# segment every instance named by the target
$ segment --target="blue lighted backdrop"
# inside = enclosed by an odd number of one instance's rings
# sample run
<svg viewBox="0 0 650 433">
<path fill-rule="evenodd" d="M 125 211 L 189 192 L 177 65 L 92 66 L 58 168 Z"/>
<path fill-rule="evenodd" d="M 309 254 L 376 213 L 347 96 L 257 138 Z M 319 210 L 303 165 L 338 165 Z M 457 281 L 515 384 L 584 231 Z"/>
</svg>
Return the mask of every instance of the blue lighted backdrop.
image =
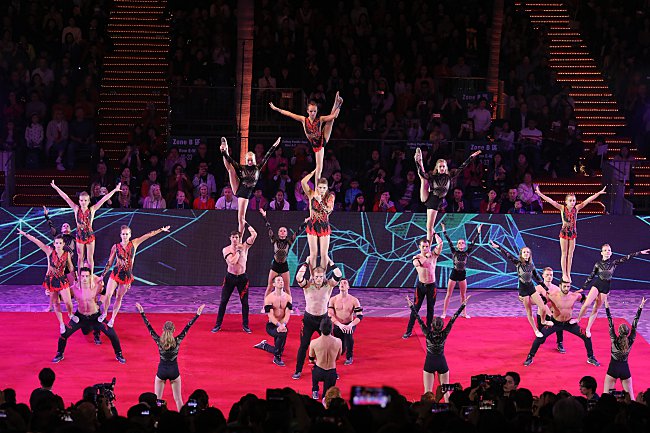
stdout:
<svg viewBox="0 0 650 433">
<path fill-rule="evenodd" d="M 229 243 L 228 237 L 231 230 L 237 226 L 235 212 L 176 210 L 139 210 L 135 211 L 101 210 L 96 215 L 94 226 L 98 241 L 95 256 L 95 270 L 98 274 L 106 262 L 111 245 L 119 240 L 119 227 L 125 224 L 131 226 L 134 237 L 166 224 L 173 226 L 171 232 L 149 240 L 140 247 L 135 263 L 136 285 L 216 285 L 222 281 L 226 269 L 220 250 Z M 335 262 L 344 268 L 345 275 L 356 287 L 412 287 L 417 278 L 410 260 L 417 251 L 417 242 L 424 237 L 425 214 L 334 213 L 331 220 L 334 231 L 330 251 Z M 490 288 L 513 288 L 516 284 L 515 269 L 487 244 L 490 238 L 504 245 L 514 254 L 525 244 L 531 248 L 537 268 L 551 266 L 559 273 L 560 248 L 557 236 L 560 228 L 559 215 L 497 215 L 453 214 L 442 217 L 452 241 L 470 236 L 479 224 L 483 224 L 483 232 L 469 261 L 468 281 L 471 287 Z M 29 241 L 16 235 L 19 228 L 50 243 L 49 231 L 41 208 L 2 208 L 0 212 L 0 284 L 41 284 L 46 266 L 45 256 Z M 610 243 L 616 256 L 650 247 L 650 217 L 592 216 L 586 215 L 578 220 L 578 238 L 572 273 L 574 284 L 580 286 L 599 258 L 600 244 Z M 248 274 L 252 285 L 266 285 L 272 250 L 261 216 L 249 213 L 248 220 L 259 231 L 259 237 L 249 256 Z M 621 266 L 616 270 L 614 288 L 650 289 L 650 256 L 643 256 Z M 268 212 L 269 219 L 276 230 L 281 226 L 297 228 L 307 214 L 302 212 Z M 298 263 L 308 256 L 308 248 L 304 232 L 293 246 L 289 259 L 292 275 Z M 438 280 L 446 282 L 452 265 L 448 246 L 445 242 L 442 256 L 438 262 Z M 71 209 L 52 209 L 49 214 L 58 228 L 63 222 L 74 223 Z"/>
</svg>

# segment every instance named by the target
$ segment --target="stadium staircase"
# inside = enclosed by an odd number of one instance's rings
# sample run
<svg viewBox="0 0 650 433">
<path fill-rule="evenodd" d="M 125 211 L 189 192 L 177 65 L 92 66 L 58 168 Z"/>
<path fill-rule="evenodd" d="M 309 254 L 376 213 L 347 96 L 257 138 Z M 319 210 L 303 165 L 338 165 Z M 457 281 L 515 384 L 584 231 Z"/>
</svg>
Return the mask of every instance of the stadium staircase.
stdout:
<svg viewBox="0 0 650 433">
<path fill-rule="evenodd" d="M 619 152 L 621 145 L 631 146 L 631 139 L 618 135 L 625 125 L 625 119 L 618 107 L 616 100 L 583 39 L 577 26 L 573 25 L 569 11 L 565 3 L 558 1 L 526 1 L 516 3 L 516 7 L 528 15 L 534 28 L 546 27 L 550 48 L 550 65 L 557 73 L 558 82 L 569 84 L 572 88 L 571 95 L 575 101 L 575 113 L 582 135 L 583 140 L 589 148 L 593 148 L 594 139 L 598 136 L 604 136 L 608 144 L 608 158 L 610 159 Z M 573 192 L 580 195 L 577 200 L 584 199 L 586 194 L 592 194 L 601 188 L 601 176 L 593 177 L 584 177 L 580 176 L 569 181 L 551 180 L 541 183 L 543 192 L 558 201 L 563 201 L 566 193 Z M 635 167 L 637 181 L 635 191 L 636 196 L 650 196 L 650 164 L 641 160 L 637 160 Z M 586 208 L 586 212 L 602 213 L 605 207 L 597 200 Z M 636 153 L 632 148 L 632 156 Z"/>
</svg>

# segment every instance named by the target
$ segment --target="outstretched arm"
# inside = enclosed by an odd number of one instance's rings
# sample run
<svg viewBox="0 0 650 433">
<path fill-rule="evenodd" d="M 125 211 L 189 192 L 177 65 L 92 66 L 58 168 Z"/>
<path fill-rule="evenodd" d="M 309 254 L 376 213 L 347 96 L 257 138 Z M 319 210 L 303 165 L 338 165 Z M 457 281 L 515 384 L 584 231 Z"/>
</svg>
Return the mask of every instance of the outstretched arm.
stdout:
<svg viewBox="0 0 650 433">
<path fill-rule="evenodd" d="M 408 295 L 407 294 L 406 298 L 408 305 L 412 312 L 412 314 L 414 314 L 417 321 L 420 326 L 422 331 L 425 336 L 428 336 L 429 332 L 429 329 L 421 318 L 413 303 Z"/>
<path fill-rule="evenodd" d="M 278 137 L 278 138 L 267 152 L 263 158 L 262 162 L 258 164 L 258 170 L 262 170 L 265 165 L 267 164 L 268 160 L 273 154 L 280 143 L 281 141 L 281 137 Z"/>
<path fill-rule="evenodd" d="M 442 229 L 443 235 L 447 241 L 449 245 L 450 251 L 451 249 L 452 254 L 456 254 L 456 250 L 453 244 L 446 231 L 446 227 L 444 223 L 441 223 L 441 227 Z"/>
<path fill-rule="evenodd" d="M 596 263 L 593 268 L 592 272 L 585 281 L 582 287 L 581 286 L 581 290 L 584 290 L 588 288 L 592 281 L 598 273 L 599 272 L 599 268 L 597 263 Z"/>
<path fill-rule="evenodd" d="M 155 230 L 151 231 L 137 238 L 132 241 L 133 244 L 136 248 L 142 243 L 148 239 L 164 231 L 165 232 L 169 232 L 170 228 L 170 226 L 165 226 Z"/>
<path fill-rule="evenodd" d="M 121 191 L 121 183 L 118 183 L 115 188 L 105 195 L 95 204 L 90 207 L 92 211 L 96 211 L 96 210 L 101 208 L 108 200 L 110 200 L 115 193 Z"/>
<path fill-rule="evenodd" d="M 309 218 L 306 218 L 296 231 L 292 233 L 291 238 L 290 236 L 289 244 L 292 245 L 298 235 L 303 231 L 304 231 L 307 225 Z"/>
<path fill-rule="evenodd" d="M 181 332 L 176 338 L 177 345 L 178 344 L 182 343 L 181 342 L 186 336 L 189 330 L 193 324 L 194 324 L 201 314 L 205 305 L 206 304 L 202 304 L 198 309 L 196 314 L 188 323 Z"/>
<path fill-rule="evenodd" d="M 505 257 L 510 261 L 516 266 L 521 262 L 501 246 L 497 244 L 493 241 L 490 241 L 491 246 L 494 248 L 498 249 L 504 257 Z"/>
<path fill-rule="evenodd" d="M 77 208 L 77 206 L 70 198 L 67 194 L 56 185 L 54 180 L 52 180 L 51 185 L 55 190 L 64 200 L 68 205 L 69 207 L 73 209 L 73 210 Z"/>
<path fill-rule="evenodd" d="M 467 253 L 469 254 L 473 251 L 476 246 L 475 243 L 477 239 L 480 236 L 481 232 L 482 224 L 478 226 L 476 231 L 475 232 L 469 240 L 469 242 L 467 246 Z"/>
<path fill-rule="evenodd" d="M 45 219 L 47 222 L 50 229 L 50 233 L 52 237 L 54 237 L 58 235 L 58 231 L 49 217 L 49 212 L 46 206 L 43 206 Z"/>
<path fill-rule="evenodd" d="M 29 240 L 34 243 L 44 252 L 48 255 L 51 253 L 51 249 L 47 246 L 41 241 L 32 235 L 24 232 L 25 231 L 19 230 L 18 231 L 19 234 L 24 236 Z"/>
<path fill-rule="evenodd" d="M 138 303 L 135 304 L 135 305 L 141 316 L 154 341 L 158 342 L 160 338 L 153 328 L 145 315 L 143 307 Z"/>
<path fill-rule="evenodd" d="M 452 317 L 446 326 L 444 330 L 445 333 L 451 332 L 450 331 L 453 325 L 456 320 L 460 315 L 466 306 L 467 301 L 468 301 L 471 296 L 472 295 L 468 295 L 465 300 L 461 305 L 459 308 Z"/>
<path fill-rule="evenodd" d="M 562 205 L 558 203 L 549 197 L 544 194 L 540 192 L 539 186 L 535 185 L 535 193 L 545 201 L 550 204 L 555 208 L 559 210 L 563 209 L 562 208 Z M 577 206 L 575 207 L 579 210 Z"/>
<path fill-rule="evenodd" d="M 266 211 L 260 207 L 259 211 L 262 216 L 263 219 L 266 227 L 267 227 L 268 234 L 272 244 L 273 244 L 275 239 L 273 230 L 270 224 L 270 223 L 266 217 Z"/>
<path fill-rule="evenodd" d="M 459 176 L 471 161 L 477 156 L 483 152 L 479 150 L 471 154 L 469 158 L 466 160 L 457 168 L 455 173 L 452 179 L 454 179 Z"/>
<path fill-rule="evenodd" d="M 541 277 L 540 276 L 536 269 L 533 269 L 532 276 L 533 279 L 536 283 L 544 288 L 547 293 L 549 289 L 548 288 Z"/>
<path fill-rule="evenodd" d="M 281 109 L 277 107 L 271 102 L 269 102 L 269 105 L 271 109 L 285 116 L 289 117 L 294 120 L 301 122 L 301 123 L 304 122 L 305 117 L 300 115 L 295 114 L 286 110 Z"/>
<path fill-rule="evenodd" d="M 630 332 L 629 338 L 630 340 L 630 344 L 633 342 L 636 336 L 636 331 L 641 314 L 646 300 L 644 296 L 639 306 L 635 317 L 632 324 L 632 328 Z"/>
<path fill-rule="evenodd" d="M 104 270 L 101 275 L 102 281 L 104 277 L 107 273 L 108 273 L 113 264 L 116 258 L 117 251 L 116 249 L 116 245 L 113 245 L 110 252 L 109 259 L 108 259 L 106 264 Z"/>
<path fill-rule="evenodd" d="M 608 301 L 606 299 L 605 304 L 605 308 L 606 314 L 608 321 L 609 327 L 609 331 L 610 339 L 615 342 L 616 337 L 613 320 L 611 314 Z"/>
<path fill-rule="evenodd" d="M 646 254 L 650 253 L 650 249 L 645 249 L 647 250 L 643 250 L 633 253 L 627 255 L 615 260 L 613 264 L 617 265 L 621 264 L 639 255 L 640 254 Z"/>
<path fill-rule="evenodd" d="M 580 210 L 600 196 L 600 195 L 605 194 L 606 190 L 605 186 L 603 189 L 596 193 L 590 196 L 582 202 L 576 205 L 576 209 L 579 211 Z"/>
</svg>

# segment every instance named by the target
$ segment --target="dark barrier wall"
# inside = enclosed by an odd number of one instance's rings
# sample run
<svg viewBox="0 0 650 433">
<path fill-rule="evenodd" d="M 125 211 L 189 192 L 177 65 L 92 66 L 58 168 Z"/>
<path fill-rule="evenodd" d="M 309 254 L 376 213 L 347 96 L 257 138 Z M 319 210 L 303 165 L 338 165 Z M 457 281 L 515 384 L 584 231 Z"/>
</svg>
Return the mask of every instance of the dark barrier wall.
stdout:
<svg viewBox="0 0 650 433">
<path fill-rule="evenodd" d="M 94 226 L 97 239 L 95 272 L 99 274 L 106 262 L 111 245 L 119 241 L 120 225 L 130 225 L 134 238 L 164 225 L 172 225 L 171 233 L 162 234 L 142 244 L 137 253 L 135 267 L 136 285 L 216 285 L 222 283 L 225 267 L 221 251 L 229 242 L 229 233 L 236 228 L 236 214 L 228 211 L 150 210 L 125 211 L 115 210 L 100 210 L 96 215 Z M 357 287 L 413 287 L 417 278 L 411 260 L 417 252 L 417 243 L 423 237 L 426 218 L 425 214 L 335 213 L 331 218 L 333 229 L 330 251 L 335 262 L 344 269 L 345 276 Z M 537 268 L 551 266 L 560 276 L 559 215 L 503 215 L 449 214 L 442 217 L 452 241 L 470 236 L 479 224 L 483 224 L 482 234 L 469 261 L 468 281 L 471 288 L 516 288 L 515 268 L 487 244 L 490 238 L 504 245 L 516 256 L 523 245 L 530 246 Z M 40 284 L 46 271 L 46 256 L 26 239 L 16 235 L 19 228 L 50 242 L 49 230 L 40 208 L 0 208 L 0 284 Z M 596 216 L 579 217 L 577 246 L 575 251 L 572 276 L 575 285 L 580 286 L 599 258 L 600 246 L 607 241 L 612 247 L 615 257 L 650 247 L 650 217 Z M 260 234 L 249 255 L 248 272 L 252 285 L 266 285 L 272 249 L 261 215 L 251 212 L 247 218 Z M 629 288 L 650 289 L 650 255 L 646 255 L 619 266 L 616 270 L 614 288 Z M 274 229 L 284 226 L 296 229 L 307 215 L 302 212 L 269 212 L 268 216 Z M 306 236 L 302 233 L 294 244 L 289 258 L 291 273 L 295 273 L 297 263 L 304 261 L 308 255 Z M 452 266 L 449 247 L 445 240 L 442 256 L 438 262 L 437 278 L 445 285 Z M 58 228 L 65 222 L 73 224 L 73 215 L 70 209 L 53 209 L 49 214 Z"/>
</svg>

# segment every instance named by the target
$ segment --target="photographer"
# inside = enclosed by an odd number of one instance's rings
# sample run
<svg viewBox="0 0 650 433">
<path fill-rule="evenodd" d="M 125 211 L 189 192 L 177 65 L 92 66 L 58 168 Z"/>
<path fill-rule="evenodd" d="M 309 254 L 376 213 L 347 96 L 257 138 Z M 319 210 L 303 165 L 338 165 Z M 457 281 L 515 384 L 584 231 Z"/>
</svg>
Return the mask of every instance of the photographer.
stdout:
<svg viewBox="0 0 650 433">
<path fill-rule="evenodd" d="M 288 173 L 288 166 L 284 162 L 279 164 L 278 168 L 275 174 L 271 179 L 270 185 L 268 187 L 267 192 L 269 197 L 273 192 L 276 192 L 280 190 L 285 191 L 292 191 L 294 188 L 294 184 L 291 178 Z"/>
</svg>

